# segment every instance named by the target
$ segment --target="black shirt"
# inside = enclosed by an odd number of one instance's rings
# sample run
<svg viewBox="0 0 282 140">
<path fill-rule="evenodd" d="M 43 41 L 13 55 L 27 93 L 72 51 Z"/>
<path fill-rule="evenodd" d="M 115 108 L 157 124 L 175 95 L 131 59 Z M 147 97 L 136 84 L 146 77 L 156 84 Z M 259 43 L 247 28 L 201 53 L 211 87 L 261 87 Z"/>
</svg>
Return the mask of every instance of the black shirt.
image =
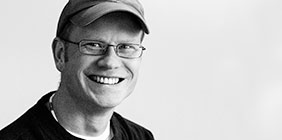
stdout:
<svg viewBox="0 0 282 140">
<path fill-rule="evenodd" d="M 0 131 L 0 140 L 82 140 L 79 138 L 75 137 L 70 134 L 54 119 L 52 115 L 48 109 L 45 105 L 48 101 L 50 97 L 53 93 L 52 92 L 45 95 L 31 108 L 19 118 L 15 121 Z M 152 133 L 148 130 L 141 126 L 124 118 L 115 111 L 110 121 L 111 128 L 113 133 L 113 137 L 112 140 L 154 140 Z"/>
</svg>

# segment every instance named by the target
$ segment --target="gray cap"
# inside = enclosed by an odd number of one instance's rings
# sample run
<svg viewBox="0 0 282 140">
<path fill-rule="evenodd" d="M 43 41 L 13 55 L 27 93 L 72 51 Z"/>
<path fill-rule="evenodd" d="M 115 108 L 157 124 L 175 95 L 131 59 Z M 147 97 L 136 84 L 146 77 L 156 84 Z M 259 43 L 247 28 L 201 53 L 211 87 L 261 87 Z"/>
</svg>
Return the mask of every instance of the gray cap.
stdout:
<svg viewBox="0 0 282 140">
<path fill-rule="evenodd" d="M 57 36 L 63 31 L 65 26 L 68 21 L 72 22 L 75 25 L 82 26 L 86 26 L 93 22 L 97 19 L 109 13 L 120 11 L 128 12 L 136 16 L 139 20 L 142 27 L 142 28 L 146 34 L 149 34 L 148 26 L 146 24 L 144 17 L 144 11 L 142 6 L 138 0 L 69 0 L 69 1 L 64 8 L 62 12 L 58 23 L 57 32 Z"/>
</svg>

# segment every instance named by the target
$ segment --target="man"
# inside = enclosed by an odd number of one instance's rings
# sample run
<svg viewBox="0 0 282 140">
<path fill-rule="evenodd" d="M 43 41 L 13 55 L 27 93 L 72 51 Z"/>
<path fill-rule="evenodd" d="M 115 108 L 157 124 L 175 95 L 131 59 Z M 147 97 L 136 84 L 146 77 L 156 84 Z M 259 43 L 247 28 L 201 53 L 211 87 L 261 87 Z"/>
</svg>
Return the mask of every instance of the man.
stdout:
<svg viewBox="0 0 282 140">
<path fill-rule="evenodd" d="M 0 131 L 0 140 L 77 140 L 81 139 L 94 140 L 150 140 L 154 139 L 152 133 L 143 127 L 124 118 L 114 111 L 115 107 L 121 103 L 125 98 L 131 94 L 136 84 L 142 53 L 145 48 L 141 45 L 144 35 L 149 33 L 147 26 L 144 19 L 143 9 L 140 3 L 136 0 L 70 0 L 65 7 L 60 17 L 57 30 L 57 36 L 54 40 L 52 46 L 56 67 L 61 73 L 61 81 L 58 90 L 47 94 L 41 98 L 35 106 L 34 106 L 18 119 L 7 127 Z"/>
</svg>

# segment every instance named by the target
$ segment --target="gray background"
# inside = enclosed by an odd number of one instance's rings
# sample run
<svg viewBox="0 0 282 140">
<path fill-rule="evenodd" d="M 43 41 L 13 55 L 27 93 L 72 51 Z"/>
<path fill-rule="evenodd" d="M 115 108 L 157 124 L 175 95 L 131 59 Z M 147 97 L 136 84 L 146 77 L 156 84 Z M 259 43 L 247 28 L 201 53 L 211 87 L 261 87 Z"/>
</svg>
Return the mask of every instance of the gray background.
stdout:
<svg viewBox="0 0 282 140">
<path fill-rule="evenodd" d="M 186 139 L 199 140 L 276 140 L 282 139 L 282 58 L 282 0 L 141 0 L 145 9 L 146 18 L 151 30 L 151 34 L 145 38 L 144 44 L 147 48 L 143 58 L 139 82 L 135 91 L 117 110 L 126 117 L 135 121 L 152 130 L 158 140 Z M 51 42 L 55 35 L 57 20 L 66 0 L 17 0 L 0 2 L 0 43 L 1 49 L 0 62 L 1 66 L 0 73 L 0 85 L 1 89 L 0 100 L 0 129 L 14 120 L 36 103 L 39 98 L 46 93 L 57 88 L 60 75 L 56 70 L 53 61 L 51 51 Z"/>
</svg>

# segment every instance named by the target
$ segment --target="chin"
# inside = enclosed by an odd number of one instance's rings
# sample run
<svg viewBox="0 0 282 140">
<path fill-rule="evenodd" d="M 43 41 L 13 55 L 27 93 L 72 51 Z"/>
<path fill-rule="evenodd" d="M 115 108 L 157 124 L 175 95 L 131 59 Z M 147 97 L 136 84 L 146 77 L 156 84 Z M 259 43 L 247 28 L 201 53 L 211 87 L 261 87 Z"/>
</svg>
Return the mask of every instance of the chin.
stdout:
<svg viewBox="0 0 282 140">
<path fill-rule="evenodd" d="M 124 81 L 119 84 L 115 85 L 106 85 L 100 84 L 94 81 L 83 74 L 80 78 L 80 82 L 84 92 L 88 101 L 92 102 L 91 104 L 98 106 L 102 108 L 113 108 L 117 106 L 123 102 L 133 91 L 136 82 L 134 82 L 130 80 L 122 80 Z"/>
<path fill-rule="evenodd" d="M 130 94 L 127 92 L 119 92 L 103 91 L 91 90 L 91 88 L 89 88 L 86 91 L 89 97 L 87 97 L 91 100 L 92 104 L 96 105 L 103 108 L 113 108 L 117 106 L 123 102 Z"/>
</svg>

